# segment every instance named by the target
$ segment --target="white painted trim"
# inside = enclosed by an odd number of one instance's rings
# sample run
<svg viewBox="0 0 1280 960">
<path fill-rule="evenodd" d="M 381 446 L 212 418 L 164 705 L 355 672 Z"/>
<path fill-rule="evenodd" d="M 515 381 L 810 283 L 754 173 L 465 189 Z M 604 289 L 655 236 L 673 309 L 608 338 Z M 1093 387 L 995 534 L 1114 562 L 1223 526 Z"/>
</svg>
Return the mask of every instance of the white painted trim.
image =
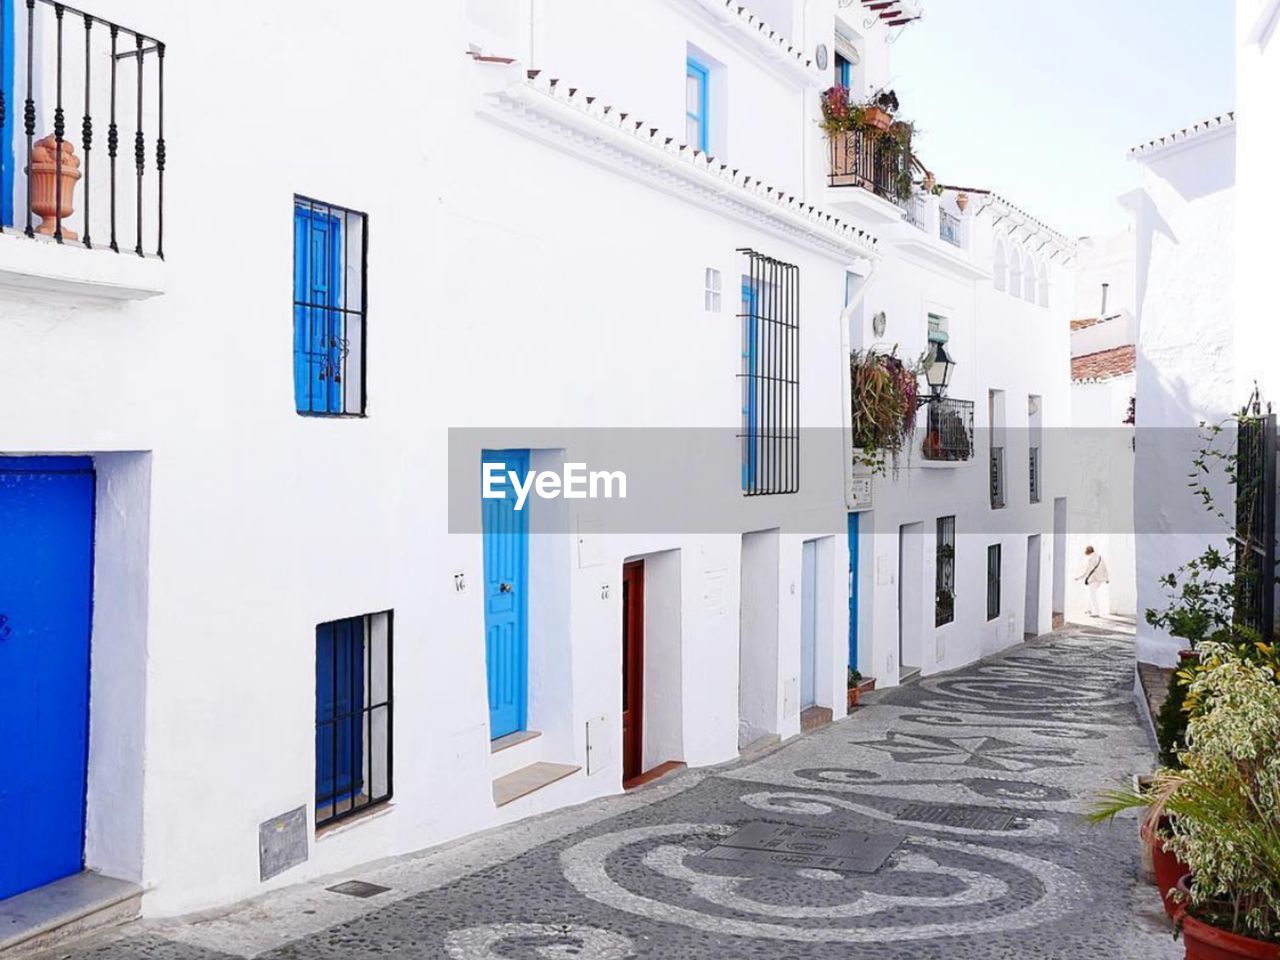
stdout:
<svg viewBox="0 0 1280 960">
<path fill-rule="evenodd" d="M 1280 0 L 1267 0 L 1260 10 L 1247 36 L 1247 42 L 1265 50 L 1274 35 L 1276 28 L 1280 23 Z"/>
<path fill-rule="evenodd" d="M 36 291 L 65 296 L 72 300 L 115 301 L 143 300 L 162 294 L 165 288 L 165 265 L 163 260 L 140 257 L 130 252 L 113 253 L 108 249 L 86 249 L 79 245 L 58 244 L 50 238 L 31 238 L 11 232 L 0 235 L 0 287 L 22 291 Z"/>
<path fill-rule="evenodd" d="M 701 14 L 700 20 L 710 19 L 727 37 L 752 54 L 759 56 L 767 66 L 771 66 L 788 81 L 806 87 L 821 87 L 828 72 L 818 70 L 808 55 L 743 6 L 739 0 L 667 0 L 675 8 L 688 15 Z"/>
<path fill-rule="evenodd" d="M 877 240 L 863 231 L 737 171 L 709 162 L 707 157 L 664 136 L 661 131 L 598 102 L 590 103 L 582 90 L 570 95 L 565 81 L 552 84 L 540 78 L 518 82 L 489 94 L 479 114 L 506 127 L 579 156 L 601 166 L 837 260 L 878 257 Z"/>
</svg>

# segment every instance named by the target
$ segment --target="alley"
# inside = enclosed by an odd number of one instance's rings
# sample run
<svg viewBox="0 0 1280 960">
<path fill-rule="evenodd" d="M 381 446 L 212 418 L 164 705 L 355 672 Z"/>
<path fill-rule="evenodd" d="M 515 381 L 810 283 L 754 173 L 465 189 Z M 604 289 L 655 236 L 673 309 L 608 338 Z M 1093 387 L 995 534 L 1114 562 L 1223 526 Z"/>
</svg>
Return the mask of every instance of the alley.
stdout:
<svg viewBox="0 0 1280 960">
<path fill-rule="evenodd" d="M 317 884 L 292 888 L 221 914 L 184 922 L 144 922 L 41 955 L 79 960 L 209 960 L 253 956 L 282 960 L 365 957 L 468 960 L 792 957 L 818 958 L 1170 958 L 1179 955 L 1152 888 L 1137 877 L 1138 844 L 1133 820 L 1091 828 L 1078 815 L 1095 792 L 1149 768 L 1152 755 L 1132 702 L 1133 638 L 1123 633 L 1076 625 L 960 670 L 875 695 L 856 715 L 751 761 L 708 771 L 689 771 L 627 795 L 559 812 Z M 326 890 L 347 878 L 388 888 L 363 899 Z"/>
</svg>

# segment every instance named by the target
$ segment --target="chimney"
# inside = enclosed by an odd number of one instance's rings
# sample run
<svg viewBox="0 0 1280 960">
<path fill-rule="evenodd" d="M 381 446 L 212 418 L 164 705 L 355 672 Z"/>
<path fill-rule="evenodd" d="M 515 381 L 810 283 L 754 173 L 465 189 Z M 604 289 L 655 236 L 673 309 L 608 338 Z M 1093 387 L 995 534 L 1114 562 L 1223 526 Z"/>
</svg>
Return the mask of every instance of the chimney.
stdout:
<svg viewBox="0 0 1280 960">
<path fill-rule="evenodd" d="M 1102 285 L 1102 290 L 1101 305 L 1099 319 L 1105 319 L 1107 312 L 1107 303 L 1108 299 L 1109 283 L 1104 282 Z"/>
</svg>

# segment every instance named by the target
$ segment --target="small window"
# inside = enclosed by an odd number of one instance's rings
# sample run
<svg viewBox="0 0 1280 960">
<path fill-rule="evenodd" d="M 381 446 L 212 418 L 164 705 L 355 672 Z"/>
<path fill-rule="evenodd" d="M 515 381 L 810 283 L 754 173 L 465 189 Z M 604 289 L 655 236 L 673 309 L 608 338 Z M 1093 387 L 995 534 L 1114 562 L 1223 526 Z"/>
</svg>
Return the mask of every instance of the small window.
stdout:
<svg viewBox="0 0 1280 960">
<path fill-rule="evenodd" d="M 316 629 L 316 740 L 315 824 L 319 828 L 391 799 L 391 756 L 392 686 L 391 679 L 392 615 L 389 611 L 319 624 Z"/>
<path fill-rule="evenodd" d="M 365 338 L 366 214 L 302 197 L 295 197 L 294 220 L 294 365 L 295 407 L 300 415 L 365 415 Z"/>
<path fill-rule="evenodd" d="M 1001 605 L 1001 544 L 993 544 L 988 546 L 987 553 L 987 621 L 995 620 L 1000 615 Z"/>
<path fill-rule="evenodd" d="M 750 258 L 748 272 L 743 276 L 741 305 L 742 339 L 740 380 L 742 387 L 742 489 L 747 495 L 790 494 L 799 490 L 799 335 L 798 267 L 749 250 L 740 250 Z"/>
<path fill-rule="evenodd" d="M 948 343 L 948 321 L 946 317 L 930 312 L 927 316 L 927 340 L 930 344 L 935 343 Z"/>
<path fill-rule="evenodd" d="M 936 524 L 936 580 L 935 603 L 935 625 L 940 626 L 953 622 L 955 614 L 955 516 L 938 517 Z"/>
<path fill-rule="evenodd" d="M 719 270 L 714 268 L 706 268 L 705 275 L 704 306 L 707 312 L 719 313 L 721 309 L 721 274 Z"/>
<path fill-rule="evenodd" d="M 686 73 L 686 143 L 706 153 L 709 148 L 709 71 L 707 67 L 693 58 L 688 58 Z"/>
<path fill-rule="evenodd" d="M 852 86 L 852 65 L 848 59 L 840 53 L 836 52 L 834 58 L 834 85 L 850 90 Z"/>
</svg>

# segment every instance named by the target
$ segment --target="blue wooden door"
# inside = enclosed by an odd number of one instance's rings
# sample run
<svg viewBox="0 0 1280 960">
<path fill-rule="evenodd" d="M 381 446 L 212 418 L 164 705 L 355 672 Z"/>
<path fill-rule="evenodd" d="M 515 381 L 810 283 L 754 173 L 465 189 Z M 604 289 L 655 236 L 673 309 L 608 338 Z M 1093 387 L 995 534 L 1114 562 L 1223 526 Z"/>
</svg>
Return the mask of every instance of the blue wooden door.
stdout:
<svg viewBox="0 0 1280 960">
<path fill-rule="evenodd" d="M 859 514 L 850 512 L 848 519 L 849 579 L 849 669 L 858 670 L 858 601 L 859 579 L 859 550 L 858 546 Z"/>
<path fill-rule="evenodd" d="M 95 482 L 91 459 L 57 458 L 0 458 L 0 900 L 78 872 L 82 868 L 86 791 Z"/>
<path fill-rule="evenodd" d="M 343 413 L 343 358 L 345 351 L 345 322 L 342 310 L 342 232 L 340 219 L 324 210 L 317 210 L 300 204 L 295 206 L 294 344 L 295 399 L 297 412 L 305 413 Z"/>
<path fill-rule="evenodd" d="M 492 739 L 525 729 L 527 720 L 528 657 L 527 652 L 528 520 L 529 500 L 520 511 L 516 509 L 516 494 L 507 478 L 493 488 L 503 494 L 502 499 L 482 498 L 486 651 L 491 730 Z M 502 465 L 502 477 L 512 470 L 523 479 L 529 469 L 529 451 L 525 450 L 484 451 L 481 462 Z"/>
<path fill-rule="evenodd" d="M 316 663 L 316 811 L 337 805 L 346 805 L 359 795 L 363 786 L 364 659 L 365 655 L 364 618 L 358 617 L 322 624 L 317 627 Z"/>
</svg>

